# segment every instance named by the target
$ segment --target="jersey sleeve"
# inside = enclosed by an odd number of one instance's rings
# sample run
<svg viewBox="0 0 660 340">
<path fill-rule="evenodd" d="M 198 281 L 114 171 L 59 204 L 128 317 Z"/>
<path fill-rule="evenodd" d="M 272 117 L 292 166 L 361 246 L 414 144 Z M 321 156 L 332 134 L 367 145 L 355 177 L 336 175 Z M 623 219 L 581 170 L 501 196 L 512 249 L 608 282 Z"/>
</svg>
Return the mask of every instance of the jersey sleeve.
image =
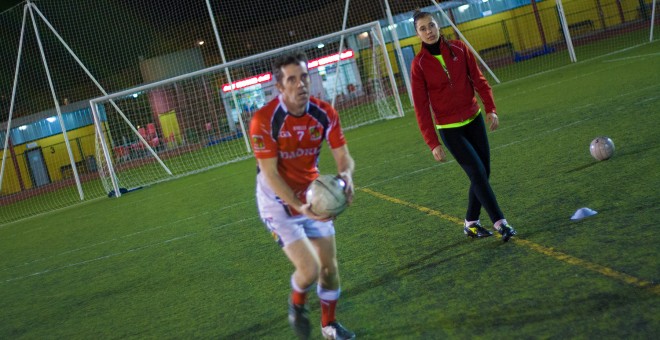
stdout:
<svg viewBox="0 0 660 340">
<path fill-rule="evenodd" d="M 273 158 L 278 156 L 278 146 L 271 133 L 270 121 L 265 119 L 263 112 L 257 112 L 253 117 L 250 124 L 250 140 L 255 158 L 262 159 Z"/>
<path fill-rule="evenodd" d="M 329 145 L 332 149 L 338 148 L 344 146 L 346 143 L 345 137 L 342 130 L 340 121 L 339 116 L 336 110 L 329 105 L 325 109 L 328 113 L 329 122 L 328 126 L 328 130 L 326 135 L 327 141 Z"/>
</svg>

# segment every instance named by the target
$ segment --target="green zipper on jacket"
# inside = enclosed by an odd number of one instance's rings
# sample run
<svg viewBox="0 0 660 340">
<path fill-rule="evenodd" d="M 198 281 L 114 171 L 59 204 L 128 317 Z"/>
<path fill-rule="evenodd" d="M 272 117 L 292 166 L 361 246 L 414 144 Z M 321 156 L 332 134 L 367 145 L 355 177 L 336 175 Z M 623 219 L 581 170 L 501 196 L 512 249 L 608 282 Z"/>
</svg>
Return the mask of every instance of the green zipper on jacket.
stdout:
<svg viewBox="0 0 660 340">
<path fill-rule="evenodd" d="M 441 54 L 433 56 L 441 63 L 442 67 L 448 78 L 451 86 L 453 87 L 453 83 L 450 75 L 446 66 L 444 59 Z"/>
</svg>

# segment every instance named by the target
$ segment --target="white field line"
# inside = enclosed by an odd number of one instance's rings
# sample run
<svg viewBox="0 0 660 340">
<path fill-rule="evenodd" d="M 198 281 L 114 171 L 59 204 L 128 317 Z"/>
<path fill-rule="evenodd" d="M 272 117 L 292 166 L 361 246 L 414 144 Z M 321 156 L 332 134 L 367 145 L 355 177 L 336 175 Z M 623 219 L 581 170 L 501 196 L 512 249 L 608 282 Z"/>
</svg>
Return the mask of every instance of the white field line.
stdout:
<svg viewBox="0 0 660 340">
<path fill-rule="evenodd" d="M 644 103 L 656 100 L 660 98 L 660 96 L 653 96 L 655 97 L 650 97 L 640 101 L 637 103 Z"/>
<path fill-rule="evenodd" d="M 6 271 L 10 269 L 13 269 L 30 265 L 36 263 L 45 261 L 56 257 L 65 255 L 77 252 L 96 247 L 102 245 L 118 241 L 124 239 L 129 239 L 139 234 L 140 234 L 156 230 L 170 226 L 195 218 L 197 216 L 193 216 L 177 220 L 170 223 L 149 228 L 136 232 L 119 237 L 103 241 L 74 249 L 62 252 L 51 256 L 41 258 L 26 262 L 22 264 L 16 266 L 4 268 L 0 271 Z M 200 216 L 205 215 L 206 213 L 197 215 Z"/>
<path fill-rule="evenodd" d="M 71 205 L 42 212 L 17 220 L 5 223 L 0 225 L 0 229 L 11 226 L 12 225 L 21 222 L 29 221 L 29 220 L 46 215 L 61 212 L 70 209 L 74 208 L 78 208 L 90 203 L 104 198 L 100 197 L 86 200 L 79 203 L 76 203 Z"/>
<path fill-rule="evenodd" d="M 209 212 L 206 212 L 177 220 L 167 224 L 157 226 L 109 240 L 67 251 L 51 256 L 31 261 L 12 267 L 5 268 L 0 271 L 5 271 L 16 268 L 26 266 L 52 258 L 91 248 L 123 239 L 132 237 L 139 234 L 148 232 L 169 226 L 171 226 L 206 215 Z M 418 169 L 379 181 L 373 182 L 363 186 L 356 187 L 356 189 L 371 187 L 427 171 L 445 165 L 453 163 L 454 159 L 443 163 L 436 163 L 428 167 Z M 513 145 L 519 144 L 545 134 L 549 134 L 589 120 L 592 117 L 585 117 L 585 118 L 571 122 L 549 130 L 544 131 L 532 137 L 525 138 L 518 140 L 492 148 L 493 151 L 507 148 Z M 378 166 L 421 154 L 421 152 L 416 153 L 409 153 L 395 159 L 389 159 Z M 624 93 L 622 93 L 615 97 L 609 98 L 612 100 L 620 97 L 624 97 L 636 92 L 655 87 L 660 85 L 654 85 L 646 88 L 638 89 Z M 221 208 L 220 210 L 232 208 L 236 206 L 254 202 L 254 198 L 246 201 L 240 202 Z M 593 104 L 586 104 L 579 107 L 573 108 L 573 111 L 579 111 L 588 107 L 593 106 Z M 537 117 L 537 118 L 525 121 L 528 122 L 534 121 L 545 117 Z M 651 99 L 656 99 L 659 97 L 654 97 Z M 427 153 L 426 148 L 423 153 Z M 94 262 L 92 260 L 87 262 Z M 369 166 L 374 167 L 375 165 Z"/>
<path fill-rule="evenodd" d="M 29 274 L 10 278 L 0 281 L 0 283 L 7 283 L 19 280 L 38 276 L 66 269 L 81 266 L 116 257 L 137 252 L 140 251 L 158 246 L 164 245 L 191 237 L 199 235 L 201 232 L 193 232 L 169 239 L 148 244 L 144 246 L 133 248 L 128 250 L 110 254 L 90 259 L 53 268 L 49 268 Z M 215 230 L 256 219 L 259 217 L 252 217 L 210 228 L 210 230 Z M 184 219 L 182 220 L 187 220 L 204 215 L 199 213 L 199 215 L 193 216 Z"/>
<path fill-rule="evenodd" d="M 9 282 L 21 279 L 40 275 L 63 269 L 95 262 L 101 260 L 127 254 L 149 248 L 157 245 L 161 245 L 199 234 L 197 233 L 191 233 L 176 238 L 155 243 L 145 246 L 96 258 L 51 269 L 47 269 L 24 276 L 3 280 Z M 26 263 L 12 268 L 29 265 L 33 263 L 42 261 L 57 256 L 79 251 L 118 240 L 124 238 L 130 238 L 136 235 L 168 226 L 178 224 L 207 214 L 207 212 L 177 220 L 171 223 L 154 227 L 126 235 L 121 237 L 80 248 L 63 252 L 53 256 L 32 261 Z M 500 150 L 516 144 L 518 144 L 545 134 L 549 134 L 589 120 L 592 117 L 586 117 L 537 134 L 533 137 L 529 137 L 492 148 L 492 150 Z M 428 167 L 415 170 L 383 180 L 371 183 L 360 187 L 356 187 L 356 189 L 372 187 L 376 185 L 393 181 L 405 177 L 424 172 L 456 161 L 452 160 L 441 163 L 437 163 Z M 258 218 L 254 217 L 211 228 L 216 229 L 256 219 Z M 231 207 L 249 202 L 253 202 L 254 200 L 245 201 L 229 206 L 224 207 L 221 209 L 227 209 Z M 611 99 L 629 95 L 640 90 L 623 93 Z M 578 111 L 594 104 L 587 104 L 573 109 Z M 384 163 L 390 163 L 393 160 L 389 160 Z M 407 154 L 400 158 L 409 157 Z"/>
<path fill-rule="evenodd" d="M 146 229 L 111 239 L 107 240 L 70 250 L 65 251 L 54 255 L 33 260 L 14 266 L 1 269 L 0 273 L 8 270 L 26 266 L 41 262 L 57 257 L 81 251 L 125 239 L 129 239 L 141 234 L 172 226 L 206 215 L 211 212 L 204 212 L 199 214 L 179 219 L 166 224 L 157 225 Z M 249 200 L 222 207 L 216 210 L 218 211 L 226 210 L 241 205 L 254 202 L 254 200 Z"/>
<path fill-rule="evenodd" d="M 604 68 L 594 71 L 585 73 L 581 73 L 572 77 L 564 79 L 554 82 L 547 82 L 540 86 L 525 90 L 517 91 L 513 94 L 508 96 L 501 96 L 498 100 L 506 99 L 519 96 L 523 94 L 534 92 L 547 88 L 561 85 L 566 82 L 588 77 L 595 74 L 605 72 L 610 72 L 611 68 L 606 69 Z M 629 61 L 629 62 L 616 65 L 615 67 L 623 67 L 629 64 L 635 63 L 633 61 Z M 509 83 L 506 83 L 499 86 L 504 86 Z"/>
<path fill-rule="evenodd" d="M 73 267 L 80 266 L 99 261 L 139 251 L 161 245 L 173 242 L 179 240 L 184 239 L 188 237 L 196 235 L 198 233 L 192 233 L 163 241 L 153 243 L 143 246 L 135 248 L 130 249 L 122 252 L 114 253 L 99 257 L 75 263 L 71 263 L 60 267 L 45 269 L 41 271 L 32 273 L 27 275 L 6 279 L 4 281 L 5 283 L 27 278 L 41 275 Z"/>
<path fill-rule="evenodd" d="M 106 199 L 106 197 L 101 197 L 97 198 L 91 199 L 68 206 L 40 213 L 0 225 L 0 230 L 17 223 L 36 218 L 41 216 L 63 211 L 68 209 L 79 208 L 85 205 L 99 200 Z M 152 195 L 136 201 L 118 203 L 115 207 L 117 209 L 126 206 L 149 200 L 153 200 L 154 198 L 161 197 L 173 194 L 175 192 L 170 191 Z M 221 176 L 211 178 L 191 185 L 192 186 L 196 186 L 227 179 L 233 176 L 241 175 L 244 173 L 235 172 L 233 173 L 226 173 Z M 83 213 L 76 216 L 71 222 L 74 223 L 75 221 L 88 219 L 90 217 L 98 213 L 85 213 L 84 209 L 79 209 Z M 48 227 L 48 225 L 23 231 L 18 234 L 23 234 L 35 231 Z"/>
<path fill-rule="evenodd" d="M 632 60 L 641 59 L 639 58 L 645 59 L 648 57 L 653 57 L 660 56 L 660 53 L 649 53 L 651 54 L 646 54 L 621 58 L 606 60 L 602 61 L 605 62 L 616 62 L 621 61 Z"/>
<path fill-rule="evenodd" d="M 532 137 L 525 138 L 491 148 L 491 150 L 500 150 L 516 144 L 522 143 L 532 139 L 538 138 L 539 136 L 552 133 L 581 123 L 591 119 L 591 117 L 584 117 L 584 118 L 570 122 L 549 130 L 546 130 L 537 134 Z M 454 162 L 454 160 L 435 164 L 428 167 L 419 169 L 383 180 L 370 183 L 361 187 L 356 187 L 356 189 L 372 187 L 376 185 L 381 184 L 426 171 Z M 617 98 L 629 96 L 629 95 L 652 88 L 660 86 L 660 85 L 654 85 L 620 94 L 614 97 L 609 97 L 608 100 L 616 100 Z M 515 125 L 518 126 L 533 121 L 551 118 L 547 115 L 543 116 L 539 116 L 533 119 L 527 120 Z M 595 105 L 591 103 L 589 103 L 581 106 L 575 107 L 571 110 L 577 112 Z M 416 154 L 407 154 L 397 159 L 402 159 Z M 660 98 L 660 97 L 653 97 L 648 100 L 654 100 Z M 492 133 L 503 130 L 506 128 L 501 128 Z M 382 163 L 389 163 L 394 160 L 389 160 Z M 512 125 L 509 129 L 514 127 Z"/>
<path fill-rule="evenodd" d="M 525 79 L 534 78 L 542 75 L 569 68 L 596 60 L 604 58 L 631 50 L 650 44 L 654 43 L 656 42 L 647 43 L 638 44 L 630 47 L 615 51 L 592 58 L 583 60 L 581 61 L 563 66 L 549 70 L 537 73 L 527 76 L 515 79 L 502 84 L 496 86 L 502 86 L 513 83 L 518 82 Z"/>
<path fill-rule="evenodd" d="M 621 53 L 643 46 L 650 43 L 644 43 L 626 48 L 599 56 L 592 58 L 583 60 L 578 62 L 553 69 L 533 74 L 528 76 L 515 79 L 502 84 L 494 85 L 498 87 L 515 83 L 522 80 L 538 77 L 542 75 L 555 72 L 578 65 Z M 0 229 L 16 223 L 52 213 L 57 212 L 76 207 L 77 208 L 84 204 L 98 200 L 104 197 L 99 198 L 93 199 L 69 206 L 41 213 L 18 220 L 10 222 L 0 225 Z M 524 91 L 520 91 L 516 92 L 516 95 L 532 92 L 551 86 L 559 85 L 566 81 L 566 80 L 561 81 L 541 86 Z M 605 70 L 582 74 L 570 79 L 577 79 L 595 73 L 605 71 Z M 368 135 L 355 139 L 357 140 L 384 133 L 386 130 Z M 501 96 L 499 100 L 509 98 L 508 97 Z M 633 57 L 621 58 L 620 60 L 628 59 Z M 205 183 L 210 182 L 214 180 L 204 181 Z M 161 194 L 165 195 L 166 193 Z"/>
<path fill-rule="evenodd" d="M 436 163 L 430 166 L 412 171 L 380 181 L 370 183 L 361 187 L 356 187 L 356 189 L 367 188 L 395 180 L 413 175 L 433 169 L 437 168 L 444 165 L 450 164 L 456 162 L 453 159 L 445 162 Z M 589 120 L 591 118 L 585 118 L 580 120 L 571 122 L 558 127 L 551 130 L 547 130 L 531 137 L 525 138 L 492 148 L 490 150 L 500 150 L 511 146 L 517 144 L 533 139 L 535 139 L 542 135 L 547 134 L 558 131 L 571 126 L 576 125 L 585 121 Z"/>
<path fill-rule="evenodd" d="M 119 239 L 124 238 L 164 227 L 165 225 L 161 226 L 158 226 L 121 237 L 72 250 L 48 257 L 36 260 L 30 261 L 24 264 L 3 269 L 2 271 L 6 271 L 7 269 L 19 267 L 42 261 L 54 257 L 74 252 L 115 241 Z M 452 163 L 454 160 L 442 163 L 438 163 L 428 167 L 419 169 L 380 181 L 370 183 L 361 187 L 357 187 L 355 189 L 371 187 L 380 184 L 389 182 L 408 176 L 427 171 L 443 165 Z M 542 132 L 539 134 L 546 134 L 561 130 L 570 126 L 578 124 L 590 119 L 589 117 L 557 127 L 553 129 Z M 498 150 L 533 139 L 529 137 L 492 148 L 492 150 Z M 617 95 L 616 97 L 609 97 L 610 100 L 630 95 L 634 93 L 658 86 L 660 85 L 654 85 L 639 89 L 638 89 Z M 207 213 L 203 213 L 181 219 L 166 225 L 173 225 L 178 223 L 205 215 Z M 517 124 L 515 126 L 547 117 L 547 116 L 540 116 Z M 381 131 L 362 137 L 364 138 L 388 132 L 386 131 Z M 94 262 L 100 259 L 106 258 L 109 256 L 105 256 L 101 258 L 80 262 L 82 264 L 90 262 Z M 587 104 L 573 109 L 576 111 L 586 107 L 592 106 L 594 104 Z M 548 85 L 543 85 L 529 90 L 534 91 L 548 87 Z M 399 159 L 403 159 L 422 152 L 417 153 L 409 154 L 396 158 Z M 254 202 L 254 199 L 245 201 L 231 205 L 233 206 L 250 202 Z M 214 178 L 209 180 L 203 181 L 204 183 L 213 182 L 221 178 Z M 116 254 L 123 254 L 141 249 L 143 248 L 136 248 L 135 250 L 131 250 Z M 654 97 L 643 101 L 644 102 L 656 99 L 659 97 Z M 394 161 L 394 159 L 383 162 L 385 164 Z M 233 224 L 234 223 L 229 223 L 229 224 L 218 227 L 219 228 Z M 238 221 L 240 222 L 255 219 L 256 218 Z M 45 273 L 53 270 L 47 270 L 39 273 Z M 550 85 L 557 85 L 563 82 L 554 83 Z M 68 265 L 60 268 L 66 268 L 73 265 Z M 32 274 L 24 277 L 34 276 L 36 274 Z M 615 52 L 607 55 L 615 54 L 619 52 Z M 538 134 L 533 137 L 536 138 L 540 135 Z M 228 206 L 221 209 L 225 209 L 232 206 Z M 163 245 L 165 241 L 158 243 Z M 376 165 L 373 165 L 366 168 L 374 167 Z M 581 76 L 587 76 L 588 74 L 584 74 Z M 399 130 L 400 126 L 395 128 Z M 553 71 L 561 69 L 561 68 L 553 70 Z M 161 195 L 165 195 L 168 193 L 164 193 Z M 596 73 L 595 71 L 589 74 Z M 153 200 L 153 197 L 148 198 Z M 136 204 L 133 202 L 129 204 Z M 116 256 L 115 254 L 110 257 Z M 411 123 L 407 125 L 413 125 Z M 577 79 L 578 77 L 573 78 Z"/>
<path fill-rule="evenodd" d="M 121 202 L 114 207 L 119 210 L 122 207 L 132 205 L 145 201 L 153 200 L 159 197 L 165 197 L 176 193 L 172 191 L 166 191 L 168 192 L 163 192 L 144 197 L 144 198 L 139 200 L 128 202 Z M 214 177 L 190 185 L 190 187 L 202 185 L 205 185 L 209 183 L 216 182 L 221 180 L 225 180 L 233 176 L 241 175 L 243 173 L 234 172 L 236 173 L 227 173 L 222 176 Z M 81 220 L 86 219 L 96 214 L 97 213 L 90 213 L 82 215 L 76 217 Z"/>
</svg>

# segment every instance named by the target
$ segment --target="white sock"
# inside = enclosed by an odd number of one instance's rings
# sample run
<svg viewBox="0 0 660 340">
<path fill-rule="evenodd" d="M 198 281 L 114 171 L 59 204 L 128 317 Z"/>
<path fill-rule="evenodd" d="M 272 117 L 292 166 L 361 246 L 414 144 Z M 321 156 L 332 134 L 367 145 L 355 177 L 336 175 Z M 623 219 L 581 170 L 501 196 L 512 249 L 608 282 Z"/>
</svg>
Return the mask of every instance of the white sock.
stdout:
<svg viewBox="0 0 660 340">
<path fill-rule="evenodd" d="M 472 225 L 480 222 L 479 220 L 471 221 L 465 220 L 465 226 L 469 226 L 468 227 Z"/>
<path fill-rule="evenodd" d="M 494 228 L 498 230 L 499 230 L 501 225 L 507 223 L 506 219 L 501 219 L 496 222 L 495 221 Z"/>
<path fill-rule="evenodd" d="M 338 300 L 340 295 L 340 289 L 332 290 L 324 289 L 319 283 L 317 286 L 317 294 L 320 299 L 323 300 L 329 301 Z"/>
<path fill-rule="evenodd" d="M 310 290 L 313 286 L 314 285 L 308 286 L 310 287 L 303 288 L 299 287 L 295 281 L 294 276 L 293 274 L 291 277 L 291 286 L 293 290 L 299 293 L 304 293 Z"/>
</svg>

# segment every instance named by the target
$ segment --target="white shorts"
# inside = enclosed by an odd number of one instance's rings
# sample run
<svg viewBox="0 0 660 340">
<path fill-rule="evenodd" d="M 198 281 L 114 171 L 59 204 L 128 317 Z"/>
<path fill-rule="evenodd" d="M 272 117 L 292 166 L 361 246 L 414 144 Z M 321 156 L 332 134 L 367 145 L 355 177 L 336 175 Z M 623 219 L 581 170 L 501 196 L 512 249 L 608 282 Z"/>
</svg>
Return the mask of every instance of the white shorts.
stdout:
<svg viewBox="0 0 660 340">
<path fill-rule="evenodd" d="M 256 193 L 258 209 L 262 220 L 280 246 L 284 247 L 302 238 L 320 238 L 335 235 L 335 231 L 333 221 L 326 221 L 324 222 L 310 219 L 304 215 L 298 215 L 292 216 L 288 207 L 278 197 L 274 195 L 270 189 L 257 182 L 257 188 Z"/>
</svg>

